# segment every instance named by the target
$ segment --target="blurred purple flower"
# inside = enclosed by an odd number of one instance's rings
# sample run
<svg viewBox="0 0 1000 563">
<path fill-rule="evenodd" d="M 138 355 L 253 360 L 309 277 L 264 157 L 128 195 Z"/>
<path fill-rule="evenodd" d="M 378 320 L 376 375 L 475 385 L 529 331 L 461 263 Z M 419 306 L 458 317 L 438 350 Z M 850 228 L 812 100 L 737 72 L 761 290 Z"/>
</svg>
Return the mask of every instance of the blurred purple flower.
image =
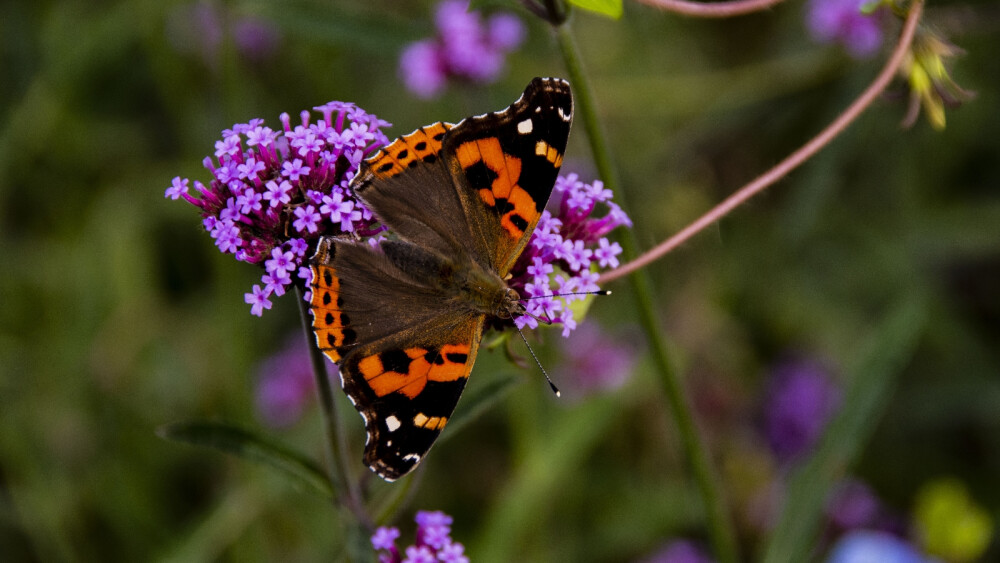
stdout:
<svg viewBox="0 0 1000 563">
<path fill-rule="evenodd" d="M 845 480 L 836 487 L 827 502 L 826 511 L 831 523 L 841 530 L 849 530 L 872 527 L 880 516 L 881 502 L 867 484 L 857 480 Z"/>
<path fill-rule="evenodd" d="M 176 50 L 183 53 L 195 53 L 211 68 L 218 67 L 220 48 L 224 40 L 231 38 L 238 52 L 242 55 L 254 61 L 264 60 L 274 52 L 280 40 L 280 35 L 275 27 L 266 21 L 252 16 L 243 16 L 230 12 L 226 6 L 217 2 L 205 0 L 178 6 L 172 10 L 167 19 L 166 31 L 168 38 Z"/>
<path fill-rule="evenodd" d="M 817 363 L 806 361 L 788 361 L 774 369 L 767 396 L 764 415 L 765 433 L 772 448 L 778 458 L 787 461 L 797 457 L 814 446 L 829 420 L 839 406 L 841 397 L 840 389 L 831 381 L 824 368 Z"/>
<path fill-rule="evenodd" d="M 469 11 L 467 0 L 445 0 L 438 5 L 434 18 L 436 30 L 435 37 L 414 42 L 405 47 L 400 58 L 400 76 L 407 88 L 417 96 L 426 99 L 438 95 L 444 88 L 449 78 L 480 83 L 490 83 L 497 80 L 503 69 L 506 54 L 515 49 L 523 42 L 525 35 L 524 26 L 517 17 L 507 14 L 497 14 L 484 21 L 479 12 Z"/>
<path fill-rule="evenodd" d="M 563 340 L 561 346 L 563 359 L 553 373 L 557 380 L 573 383 L 565 385 L 570 394 L 582 395 L 591 392 L 609 391 L 619 388 L 628 380 L 636 363 L 637 345 L 608 333 L 595 322 L 583 322 L 568 338 Z"/>
<path fill-rule="evenodd" d="M 713 560 L 699 547 L 695 543 L 685 540 L 674 540 L 659 551 L 647 558 L 642 560 L 642 563 L 713 563 Z"/>
<path fill-rule="evenodd" d="M 299 333 L 289 337 L 285 346 L 278 352 L 260 363 L 257 370 L 256 404 L 258 415 L 266 425 L 277 428 L 290 426 L 297 422 L 311 403 L 315 393 L 315 383 L 306 342 Z"/>
<path fill-rule="evenodd" d="M 405 558 L 401 556 L 400 549 L 396 547 L 395 541 L 401 535 L 396 527 L 379 527 L 371 538 L 372 545 L 378 554 L 381 563 L 434 563 L 438 562 L 455 563 L 469 563 L 469 559 L 464 553 L 464 545 L 453 541 L 450 537 L 452 518 L 440 511 L 418 511 L 415 517 L 417 525 L 415 544 L 404 548 Z"/>
<path fill-rule="evenodd" d="M 236 46 L 240 53 L 252 60 L 257 61 L 264 60 L 274 52 L 280 41 L 280 36 L 276 28 L 266 21 L 250 16 L 246 16 L 237 19 L 232 25 L 232 35 Z"/>
<path fill-rule="evenodd" d="M 221 252 L 234 255 L 237 260 L 259 265 L 264 269 L 263 286 L 257 285 L 244 297 L 257 317 L 271 307 L 270 295 L 281 296 L 301 274 L 306 258 L 320 236 L 344 233 L 368 237 L 381 230 L 370 211 L 354 198 L 349 186 L 362 160 L 388 142 L 380 128 L 390 125 L 350 103 L 331 102 L 313 109 L 321 115 L 315 123 L 309 111 L 299 113 L 299 123 L 294 125 L 288 113 L 280 115 L 281 127 L 277 132 L 266 126 L 261 118 L 235 125 L 222 133 L 222 140 L 216 142 L 215 159 L 207 157 L 203 164 L 213 175 L 207 186 L 198 181 L 192 183 L 197 194 L 190 194 L 191 180 L 175 176 L 164 196 L 171 199 L 183 199 L 200 209 L 204 226 Z"/>
<path fill-rule="evenodd" d="M 855 58 L 867 58 L 876 53 L 882 43 L 882 31 L 878 13 L 863 13 L 862 11 L 866 5 L 871 4 L 872 0 L 810 0 L 807 6 L 806 22 L 809 30 L 815 40 L 825 43 L 835 42 L 840 44 Z"/>
<path fill-rule="evenodd" d="M 871 531 L 856 531 L 848 534 L 839 539 L 832 549 L 825 563 L 933 563 L 932 559 L 923 555 L 913 546 L 901 539 L 888 533 Z"/>
<path fill-rule="evenodd" d="M 527 314 L 514 319 L 518 328 L 537 327 L 539 318 L 562 325 L 564 338 L 576 328 L 577 322 L 572 303 L 586 299 L 585 293 L 599 290 L 596 281 L 599 276 L 594 270 L 614 266 L 622 249 L 618 243 L 610 243 L 605 236 L 619 226 L 631 226 L 631 221 L 611 199 L 612 194 L 599 179 L 588 185 L 579 180 L 575 173 L 557 178 L 548 207 L 542 214 L 529 243 L 512 270 L 509 286 L 526 299 Z M 595 215 L 599 206 L 608 210 L 603 216 Z M 573 295 L 553 297 L 557 293 L 577 293 Z"/>
</svg>

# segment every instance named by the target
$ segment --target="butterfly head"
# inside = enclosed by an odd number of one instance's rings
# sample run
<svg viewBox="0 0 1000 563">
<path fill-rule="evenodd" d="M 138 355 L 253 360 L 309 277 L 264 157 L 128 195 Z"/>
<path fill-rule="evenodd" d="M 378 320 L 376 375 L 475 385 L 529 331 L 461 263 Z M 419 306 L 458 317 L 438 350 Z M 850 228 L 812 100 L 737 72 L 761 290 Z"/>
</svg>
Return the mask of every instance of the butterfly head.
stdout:
<svg viewBox="0 0 1000 563">
<path fill-rule="evenodd" d="M 500 303 L 494 315 L 497 317 L 508 320 L 512 320 L 517 317 L 525 314 L 526 310 L 518 292 L 512 288 L 507 287 Z"/>
</svg>

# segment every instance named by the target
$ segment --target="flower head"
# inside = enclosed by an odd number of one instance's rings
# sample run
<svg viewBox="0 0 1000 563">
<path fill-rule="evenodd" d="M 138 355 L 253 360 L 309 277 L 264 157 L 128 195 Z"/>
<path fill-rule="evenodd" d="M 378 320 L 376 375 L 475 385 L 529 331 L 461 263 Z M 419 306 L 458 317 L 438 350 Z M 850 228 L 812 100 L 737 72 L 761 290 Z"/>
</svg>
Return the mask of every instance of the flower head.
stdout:
<svg viewBox="0 0 1000 563">
<path fill-rule="evenodd" d="M 598 291 L 596 269 L 614 267 L 618 264 L 618 256 L 622 251 L 620 245 L 611 242 L 604 236 L 619 226 L 631 226 L 631 221 L 611 200 L 611 191 L 605 188 L 599 179 L 590 184 L 580 181 L 576 173 L 557 177 L 548 209 L 544 210 L 526 248 L 512 270 L 509 286 L 518 292 L 524 301 L 528 315 L 523 315 L 513 320 L 519 328 L 536 327 L 539 319 L 562 325 L 564 336 L 568 336 L 577 325 L 577 315 L 582 313 L 580 307 L 586 298 L 585 293 Z"/>
<path fill-rule="evenodd" d="M 213 174 L 208 184 L 176 176 L 165 192 L 165 198 L 185 200 L 200 209 L 205 227 L 221 252 L 234 255 L 237 260 L 259 265 L 264 269 L 261 286 L 256 285 L 246 298 L 252 313 L 259 316 L 272 305 L 268 297 L 282 295 L 298 275 L 310 248 L 314 248 L 319 236 L 346 233 L 368 236 L 380 230 L 371 212 L 355 198 L 349 187 L 362 159 L 385 144 L 387 139 L 381 130 L 387 123 L 349 103 L 332 102 L 314 109 L 320 116 L 314 121 L 311 112 L 302 112 L 296 125 L 286 113 L 281 116 L 281 127 L 277 131 L 265 126 L 261 118 L 234 125 L 216 143 L 214 157 L 205 158 L 204 165 Z"/>
<path fill-rule="evenodd" d="M 524 26 L 516 16 L 505 14 L 497 14 L 485 20 L 478 12 L 470 11 L 466 0 L 445 0 L 438 5 L 434 18 L 436 31 L 435 37 L 414 42 L 405 47 L 400 58 L 400 75 L 407 88 L 420 98 L 433 98 L 444 89 L 448 79 L 455 79 L 479 83 L 490 83 L 495 81 L 503 71 L 505 55 L 519 46 L 525 35 Z"/>
<path fill-rule="evenodd" d="M 778 366 L 773 373 L 765 408 L 765 432 L 772 448 L 779 458 L 789 460 L 797 457 L 815 445 L 826 425 L 840 403 L 840 390 L 830 379 L 825 369 L 813 362 L 803 361 L 788 361 Z"/>
<path fill-rule="evenodd" d="M 839 43 L 855 58 L 866 58 L 875 54 L 882 43 L 882 31 L 878 13 L 868 13 L 865 9 L 872 0 L 810 0 L 807 7 L 807 26 L 812 36 L 819 42 L 828 43 L 834 42 Z"/>
<path fill-rule="evenodd" d="M 910 49 L 899 70 L 901 76 L 907 81 L 910 91 L 910 101 L 908 113 L 903 122 L 903 127 L 910 127 L 915 123 L 922 106 L 932 127 L 941 131 L 946 126 L 945 107 L 954 107 L 973 98 L 975 94 L 960 87 L 951 77 L 948 70 L 948 64 L 951 59 L 961 54 L 961 50 L 929 30 L 921 28 L 915 37 Z"/>
<path fill-rule="evenodd" d="M 380 561 L 391 563 L 468 563 L 469 559 L 464 553 L 464 545 L 453 541 L 450 537 L 452 518 L 440 511 L 418 511 L 415 517 L 417 525 L 415 544 L 403 548 L 404 558 L 399 551 L 394 542 L 401 535 L 397 528 L 380 527 L 371 538 L 373 547 L 378 553 Z"/>
</svg>

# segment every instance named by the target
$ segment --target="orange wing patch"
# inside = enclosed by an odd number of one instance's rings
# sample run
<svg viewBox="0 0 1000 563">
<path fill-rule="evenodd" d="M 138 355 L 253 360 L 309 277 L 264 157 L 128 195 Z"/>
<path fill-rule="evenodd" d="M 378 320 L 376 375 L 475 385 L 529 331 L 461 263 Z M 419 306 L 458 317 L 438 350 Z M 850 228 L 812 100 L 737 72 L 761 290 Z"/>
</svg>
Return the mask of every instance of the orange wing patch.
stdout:
<svg viewBox="0 0 1000 563">
<path fill-rule="evenodd" d="M 466 142 L 456 147 L 456 156 L 472 188 L 477 191 L 482 202 L 489 207 L 494 208 L 501 214 L 501 225 L 510 237 L 517 242 L 524 235 L 529 226 L 535 224 L 539 216 L 534 198 L 518 184 L 522 168 L 521 159 L 503 151 L 499 139 L 495 137 L 487 137 Z M 556 150 L 551 158 L 562 159 Z"/>
<path fill-rule="evenodd" d="M 340 281 L 333 267 L 323 265 L 313 265 L 312 270 L 313 275 L 311 304 L 313 312 L 313 326 L 319 348 L 334 362 L 338 362 L 341 358 L 341 347 L 354 342 L 356 336 L 353 330 L 349 328 L 350 320 L 340 309 Z"/>
<path fill-rule="evenodd" d="M 376 396 L 381 397 L 398 392 L 412 399 L 422 392 L 428 381 L 447 382 L 467 378 L 471 368 L 468 364 L 469 344 L 452 344 L 443 346 L 438 352 L 431 352 L 424 348 L 415 347 L 402 350 L 390 350 L 364 357 L 357 362 L 357 369 L 367 382 Z"/>
<path fill-rule="evenodd" d="M 372 174 L 377 178 L 383 179 L 398 175 L 408 168 L 417 166 L 419 162 L 432 163 L 436 161 L 444 134 L 454 126 L 448 123 L 440 122 L 420 128 L 408 135 L 400 137 L 367 160 Z"/>
</svg>

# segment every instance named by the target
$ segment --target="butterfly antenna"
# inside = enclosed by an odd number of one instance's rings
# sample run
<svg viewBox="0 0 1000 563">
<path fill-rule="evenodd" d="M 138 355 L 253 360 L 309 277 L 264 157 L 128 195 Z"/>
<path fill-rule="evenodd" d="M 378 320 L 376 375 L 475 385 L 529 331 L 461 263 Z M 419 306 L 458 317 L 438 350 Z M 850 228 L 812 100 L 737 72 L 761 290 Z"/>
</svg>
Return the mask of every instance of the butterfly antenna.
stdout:
<svg viewBox="0 0 1000 563">
<path fill-rule="evenodd" d="M 518 300 L 525 301 L 535 299 L 576 295 L 590 295 L 607 296 L 613 293 L 609 290 L 597 290 L 599 291 L 578 292 L 558 293 L 554 294 L 544 295 L 526 297 L 522 297 Z"/>
<path fill-rule="evenodd" d="M 562 394 L 550 378 L 547 372 L 538 359 L 535 353 L 526 339 L 520 328 L 515 325 L 515 327 L 528 349 L 533 358 L 545 377 L 551 389 L 557 398 Z"/>
</svg>

